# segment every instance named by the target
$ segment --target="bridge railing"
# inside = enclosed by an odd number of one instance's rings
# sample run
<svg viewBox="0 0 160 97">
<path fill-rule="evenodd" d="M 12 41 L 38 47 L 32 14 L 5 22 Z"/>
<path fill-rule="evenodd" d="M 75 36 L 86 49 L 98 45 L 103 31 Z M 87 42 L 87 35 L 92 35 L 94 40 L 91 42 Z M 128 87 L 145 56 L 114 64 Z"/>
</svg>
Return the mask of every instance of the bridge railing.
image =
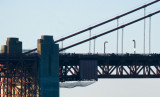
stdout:
<svg viewBox="0 0 160 97">
<path fill-rule="evenodd" d="M 118 53 L 119 54 L 115 53 L 106 53 L 108 54 L 100 53 L 95 53 L 97 54 L 93 53 L 60 53 L 60 56 L 80 56 L 78 55 L 84 56 L 88 56 L 86 55 L 91 56 L 98 56 L 96 55 L 101 56 L 160 56 L 160 54 L 158 53 L 152 53 L 150 54 L 148 53 L 149 54 L 145 53 L 147 54 L 141 53 L 134 54 L 130 53 L 126 53 L 122 54 Z"/>
</svg>

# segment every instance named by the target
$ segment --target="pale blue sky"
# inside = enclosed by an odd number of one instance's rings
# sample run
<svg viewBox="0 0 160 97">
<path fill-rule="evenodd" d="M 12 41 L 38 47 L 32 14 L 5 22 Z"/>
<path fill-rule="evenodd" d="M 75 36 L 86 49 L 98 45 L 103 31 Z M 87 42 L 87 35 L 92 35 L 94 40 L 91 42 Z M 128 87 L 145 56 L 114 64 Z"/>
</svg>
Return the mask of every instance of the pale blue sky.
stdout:
<svg viewBox="0 0 160 97">
<path fill-rule="evenodd" d="M 20 41 L 23 41 L 23 49 L 31 49 L 36 47 L 37 43 L 37 39 L 39 39 L 41 35 L 53 35 L 55 40 L 83 29 L 103 21 L 111 18 L 114 16 L 119 15 L 123 13 L 148 2 L 153 0 L 0 0 L 0 45 L 4 45 L 6 41 L 7 37 L 19 37 Z M 103 79 L 88 87 L 83 88 L 65 89 L 61 89 L 60 93 L 61 97 L 157 97 L 160 89 L 159 79 L 134 80 L 128 79 L 129 80 L 124 80 L 113 79 L 115 80 L 107 79 Z M 137 43 L 137 53 L 143 53 L 143 21 L 142 21 L 128 27 L 124 29 L 124 52 L 133 53 L 133 43 L 131 40 L 135 39 Z M 109 43 L 107 45 L 107 53 L 116 53 L 116 32 L 112 33 L 104 36 L 96 40 L 96 52 L 103 53 L 103 44 L 106 39 Z M 160 45 L 157 45 L 158 41 L 160 41 L 159 35 L 160 29 L 160 13 L 152 18 L 152 52 L 156 53 L 160 53 Z M 143 10 L 142 10 L 135 13 L 124 18 L 120 19 L 120 24 L 123 24 L 139 17 L 143 16 Z M 116 27 L 116 21 L 101 27 L 92 31 L 92 35 L 104 32 L 112 28 Z M 88 43 L 84 44 L 68 50 L 65 52 L 88 53 Z M 83 39 L 88 38 L 89 34 L 87 33 L 79 36 L 70 40 L 65 41 L 64 43 L 65 47 L 71 43 L 76 42 Z M 160 2 L 151 7 L 147 8 L 147 14 L 155 11 L 160 9 Z M 148 18 L 146 21 L 146 51 L 148 54 Z M 121 50 L 121 46 L 119 46 L 119 53 Z M 121 44 L 121 40 L 119 40 L 119 45 Z M 121 29 L 120 34 L 121 36 Z M 93 52 L 93 46 L 92 49 Z"/>
</svg>

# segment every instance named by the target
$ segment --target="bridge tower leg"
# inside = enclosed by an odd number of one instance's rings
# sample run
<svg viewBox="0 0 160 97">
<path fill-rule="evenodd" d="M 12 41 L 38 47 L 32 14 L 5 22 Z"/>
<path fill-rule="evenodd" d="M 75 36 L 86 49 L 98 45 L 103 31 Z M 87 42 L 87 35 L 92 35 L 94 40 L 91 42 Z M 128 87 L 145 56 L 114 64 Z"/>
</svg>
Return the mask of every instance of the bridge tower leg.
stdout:
<svg viewBox="0 0 160 97">
<path fill-rule="evenodd" d="M 59 97 L 59 45 L 54 43 L 53 36 L 49 36 L 45 35 L 46 36 L 41 36 L 41 39 L 38 39 L 37 47 L 37 51 L 39 55 L 39 61 L 38 65 L 39 71 L 39 83 L 40 93 L 40 97 Z"/>
</svg>

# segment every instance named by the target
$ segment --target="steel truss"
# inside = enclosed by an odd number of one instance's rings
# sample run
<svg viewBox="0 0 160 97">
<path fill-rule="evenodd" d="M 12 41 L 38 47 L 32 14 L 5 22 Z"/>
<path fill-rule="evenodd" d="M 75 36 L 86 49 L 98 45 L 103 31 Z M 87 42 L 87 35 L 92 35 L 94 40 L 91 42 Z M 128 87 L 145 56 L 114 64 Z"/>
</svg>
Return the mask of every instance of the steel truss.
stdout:
<svg viewBox="0 0 160 97">
<path fill-rule="evenodd" d="M 84 79 L 80 79 L 79 74 L 80 74 L 79 67 L 80 69 L 79 64 L 80 60 L 96 60 L 98 64 L 97 65 L 97 72 L 98 78 L 160 78 L 160 55 L 158 54 L 140 55 L 142 54 L 126 54 L 122 55 L 110 54 L 103 55 L 93 54 L 60 54 L 60 61 L 59 71 L 60 81 L 73 81 L 82 80 Z"/>
<path fill-rule="evenodd" d="M 160 65 L 152 65 L 154 66 L 146 65 L 147 66 L 141 65 L 138 66 L 134 65 L 125 66 L 119 65 L 120 66 L 113 65 L 115 66 L 111 65 L 105 65 L 103 66 L 98 66 L 98 77 L 101 78 L 160 78 Z"/>
<path fill-rule="evenodd" d="M 39 97 L 38 77 L 37 72 L 38 74 L 37 63 L 37 59 L 36 55 L 17 55 L 19 56 L 13 55 L 8 55 L 0 54 L 0 95 L 1 93 L 0 97 Z"/>
<path fill-rule="evenodd" d="M 65 66 L 59 66 L 59 77 L 61 82 L 66 81 L 76 81 L 80 80 L 79 75 L 79 66 L 78 65 L 76 66 L 67 64 L 69 65 Z"/>
</svg>

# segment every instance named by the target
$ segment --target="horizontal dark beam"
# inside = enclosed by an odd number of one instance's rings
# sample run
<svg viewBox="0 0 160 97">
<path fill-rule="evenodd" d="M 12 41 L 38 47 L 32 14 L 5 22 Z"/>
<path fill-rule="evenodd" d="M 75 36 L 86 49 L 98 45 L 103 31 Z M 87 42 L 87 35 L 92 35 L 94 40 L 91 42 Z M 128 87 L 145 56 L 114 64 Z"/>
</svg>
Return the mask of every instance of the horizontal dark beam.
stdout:
<svg viewBox="0 0 160 97">
<path fill-rule="evenodd" d="M 98 75 L 98 78 L 117 78 L 115 79 L 120 78 L 133 78 L 131 79 L 136 78 L 160 78 L 160 75 Z"/>
<path fill-rule="evenodd" d="M 59 59 L 59 67 L 62 69 L 59 69 L 60 75 L 59 74 L 60 80 L 61 81 L 79 81 L 88 80 L 86 79 L 80 79 L 80 73 L 81 75 L 82 71 L 80 71 L 80 61 L 83 60 L 93 60 L 97 62 L 97 74 L 99 79 L 104 78 L 110 79 L 111 78 L 115 79 L 120 78 L 133 78 L 131 79 L 138 78 L 160 78 L 160 54 L 120 54 L 121 55 L 115 54 L 60 54 Z M 75 72 L 76 68 L 78 68 L 77 72 L 72 74 L 67 73 L 70 71 Z M 69 68 L 71 69 L 66 69 Z"/>
</svg>

